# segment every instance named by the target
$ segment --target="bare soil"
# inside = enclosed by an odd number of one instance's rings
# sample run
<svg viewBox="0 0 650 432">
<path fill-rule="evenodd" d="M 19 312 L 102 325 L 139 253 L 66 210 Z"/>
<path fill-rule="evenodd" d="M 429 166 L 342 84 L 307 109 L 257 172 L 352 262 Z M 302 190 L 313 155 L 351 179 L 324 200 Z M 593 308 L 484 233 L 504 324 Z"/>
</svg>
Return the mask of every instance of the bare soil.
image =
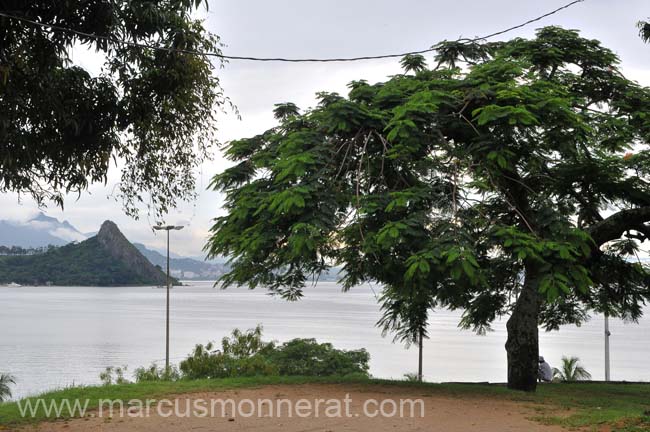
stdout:
<svg viewBox="0 0 650 432">
<path fill-rule="evenodd" d="M 123 432 L 201 432 L 215 431 L 332 432 L 349 431 L 368 432 L 403 431 L 452 432 L 459 431 L 504 432 L 511 431 L 542 432 L 563 431 L 561 427 L 538 424 L 528 418 L 535 416 L 534 407 L 523 403 L 488 397 L 466 397 L 460 398 L 430 394 L 425 390 L 411 387 L 340 385 L 320 385 L 310 384 L 289 386 L 276 385 L 219 392 L 186 394 L 170 397 L 170 404 L 157 401 L 164 408 L 158 413 L 157 404 L 151 405 L 148 416 L 145 408 L 132 404 L 129 414 L 120 416 L 117 407 L 111 418 L 106 410 L 88 412 L 85 418 L 52 422 L 26 427 L 21 431 L 58 432 L 116 431 Z M 240 412 L 232 411 L 232 405 L 216 403 L 213 415 L 205 417 L 199 416 L 204 412 L 195 408 L 204 402 L 209 415 L 213 401 L 232 399 L 236 405 L 241 403 Z M 406 400 L 417 401 L 422 400 L 423 410 L 417 404 L 411 413 L 411 406 Z M 193 409 L 193 416 L 184 416 L 188 405 Z M 289 415 L 288 400 L 294 402 L 292 416 Z M 382 401 L 384 412 L 373 417 Z M 173 403 L 179 407 L 179 412 L 174 413 Z M 298 406 L 302 406 L 301 411 L 298 416 Z M 345 399 L 349 407 L 347 412 Z M 395 416 L 389 416 L 395 410 Z"/>
</svg>

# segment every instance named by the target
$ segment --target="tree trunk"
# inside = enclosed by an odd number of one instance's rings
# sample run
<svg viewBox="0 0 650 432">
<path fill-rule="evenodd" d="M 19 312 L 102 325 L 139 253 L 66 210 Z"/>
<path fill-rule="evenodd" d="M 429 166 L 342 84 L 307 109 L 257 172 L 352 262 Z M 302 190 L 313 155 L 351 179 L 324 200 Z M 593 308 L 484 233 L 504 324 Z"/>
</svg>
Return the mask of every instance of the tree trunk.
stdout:
<svg viewBox="0 0 650 432">
<path fill-rule="evenodd" d="M 508 363 L 508 388 L 523 391 L 532 392 L 536 391 L 539 365 L 538 327 L 539 297 L 538 289 L 539 281 L 539 271 L 534 264 L 527 263 L 525 267 L 526 271 L 524 284 L 507 325 L 508 338 L 506 344 Z"/>
</svg>

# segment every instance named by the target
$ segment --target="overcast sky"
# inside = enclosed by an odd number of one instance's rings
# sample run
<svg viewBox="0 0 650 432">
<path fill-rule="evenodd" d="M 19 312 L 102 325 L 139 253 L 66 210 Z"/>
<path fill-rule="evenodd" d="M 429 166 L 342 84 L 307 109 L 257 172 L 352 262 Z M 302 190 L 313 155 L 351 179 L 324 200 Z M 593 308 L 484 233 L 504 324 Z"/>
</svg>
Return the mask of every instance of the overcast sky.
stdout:
<svg viewBox="0 0 650 432">
<path fill-rule="evenodd" d="M 528 1 L 500 0 L 458 0 L 454 1 L 426 0 L 274 0 L 211 0 L 206 17 L 209 30 L 221 36 L 225 54 L 267 57 L 339 57 L 376 55 L 426 49 L 440 40 L 484 35 L 519 24 L 565 4 L 568 0 Z M 304 108 L 314 105 L 316 91 L 333 91 L 345 93 L 347 82 L 360 79 L 376 82 L 400 71 L 399 59 L 346 63 L 312 64 L 288 64 L 232 62 L 217 72 L 227 95 L 239 109 L 242 119 L 238 121 L 234 115 L 222 115 L 219 122 L 219 137 L 222 142 L 259 133 L 274 125 L 272 110 L 275 103 L 291 101 Z M 530 37 L 536 28 L 546 25 L 557 25 L 580 30 L 584 36 L 600 40 L 621 57 L 624 75 L 650 86 L 650 45 L 644 45 L 639 38 L 635 22 L 650 16 L 649 0 L 587 0 L 540 22 L 501 37 L 507 39 L 517 36 Z M 45 210 L 48 215 L 69 221 L 83 232 L 94 232 L 106 218 L 115 221 L 130 240 L 161 248 L 165 245 L 161 236 L 155 237 L 145 213 L 138 222 L 124 216 L 119 204 L 108 197 L 120 172 L 112 170 L 108 186 L 95 185 L 79 199 L 75 196 L 68 197 L 64 211 L 51 206 Z M 200 255 L 212 218 L 222 213 L 220 194 L 205 190 L 210 178 L 228 165 L 215 153 L 215 161 L 204 164 L 197 174 L 199 199 L 170 213 L 168 222 L 188 224 L 187 229 L 175 233 L 173 247 L 178 254 Z M 20 204 L 15 194 L 0 195 L 0 219 L 24 219 L 38 210 L 32 201 L 25 198 Z M 87 53 L 75 53 L 74 61 L 92 69 L 97 66 L 97 60 Z"/>
</svg>

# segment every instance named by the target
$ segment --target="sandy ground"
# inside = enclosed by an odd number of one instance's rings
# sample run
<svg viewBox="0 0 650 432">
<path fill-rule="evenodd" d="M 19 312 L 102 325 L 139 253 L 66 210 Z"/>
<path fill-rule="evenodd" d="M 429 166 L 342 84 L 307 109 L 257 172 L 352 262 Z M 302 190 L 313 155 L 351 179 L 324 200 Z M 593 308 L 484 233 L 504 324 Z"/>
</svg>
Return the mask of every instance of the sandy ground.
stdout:
<svg viewBox="0 0 650 432">
<path fill-rule="evenodd" d="M 401 388 L 386 386 L 365 387 L 345 385 L 302 385 L 298 386 L 270 386 L 211 393 L 199 393 L 170 397 L 170 403 L 159 401 L 150 405 L 150 415 L 146 416 L 146 409 L 132 404 L 129 416 L 116 414 L 117 407 L 111 418 L 109 412 L 92 411 L 84 418 L 29 426 L 21 431 L 58 432 L 114 431 L 135 432 L 187 432 L 220 431 L 325 432 L 353 431 L 366 432 L 401 431 L 466 431 L 497 432 L 515 431 L 540 432 L 563 431 L 561 427 L 541 425 L 527 419 L 535 414 L 533 407 L 514 402 L 495 399 L 470 397 L 461 399 L 428 394 L 425 389 Z M 173 413 L 174 407 L 178 406 L 178 414 L 186 414 L 188 404 L 194 415 L 190 417 L 181 417 Z M 240 407 L 241 412 L 232 411 L 233 405 L 220 403 L 228 398 Z M 203 412 L 199 407 L 204 403 L 207 411 L 213 410 L 214 416 L 200 417 Z M 404 400 L 415 401 L 413 406 Z M 295 404 L 289 409 L 289 400 Z M 288 410 L 293 409 L 291 417 Z M 250 404 L 261 404 L 254 407 Z"/>
</svg>

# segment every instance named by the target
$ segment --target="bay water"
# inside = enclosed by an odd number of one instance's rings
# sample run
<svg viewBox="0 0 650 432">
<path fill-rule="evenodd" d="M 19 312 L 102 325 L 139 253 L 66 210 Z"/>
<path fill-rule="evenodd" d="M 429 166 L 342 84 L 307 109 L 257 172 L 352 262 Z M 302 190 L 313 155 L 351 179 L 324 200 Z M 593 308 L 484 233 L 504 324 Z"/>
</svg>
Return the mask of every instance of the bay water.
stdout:
<svg viewBox="0 0 650 432">
<path fill-rule="evenodd" d="M 108 366 L 128 366 L 128 378 L 135 368 L 156 362 L 164 366 L 165 346 L 165 290 L 157 287 L 0 287 L 0 373 L 10 373 L 16 377 L 17 385 L 13 387 L 14 399 L 72 385 L 98 384 L 100 372 Z M 282 341 L 294 338 L 315 338 L 320 342 L 330 342 L 340 349 L 366 348 L 371 354 L 370 371 L 374 377 L 399 379 L 417 370 L 417 350 L 392 341 L 392 335 L 383 336 L 376 326 L 380 312 L 376 297 L 379 287 L 366 285 L 344 292 L 334 282 L 321 282 L 305 289 L 305 297 L 295 303 L 267 295 L 267 291 L 231 288 L 224 290 L 213 287 L 213 282 L 189 281 L 187 286 L 175 287 L 171 292 L 171 321 L 170 352 L 171 362 L 177 364 L 199 343 L 219 341 L 234 328 L 247 329 L 260 324 L 264 327 L 264 339 Z M 504 382 L 507 378 L 505 344 L 505 318 L 494 323 L 493 331 L 482 337 L 458 328 L 461 312 L 438 310 L 432 313 L 430 321 L 430 338 L 424 344 L 424 371 L 426 381 Z M 604 334 L 602 316 L 595 316 L 583 327 L 567 326 L 556 332 L 540 332 L 540 352 L 552 366 L 559 366 L 562 355 L 579 357 L 583 366 L 597 379 L 604 379 Z M 628 324 L 610 319 L 612 380 L 650 381 L 650 316 L 637 324 Z"/>
</svg>

